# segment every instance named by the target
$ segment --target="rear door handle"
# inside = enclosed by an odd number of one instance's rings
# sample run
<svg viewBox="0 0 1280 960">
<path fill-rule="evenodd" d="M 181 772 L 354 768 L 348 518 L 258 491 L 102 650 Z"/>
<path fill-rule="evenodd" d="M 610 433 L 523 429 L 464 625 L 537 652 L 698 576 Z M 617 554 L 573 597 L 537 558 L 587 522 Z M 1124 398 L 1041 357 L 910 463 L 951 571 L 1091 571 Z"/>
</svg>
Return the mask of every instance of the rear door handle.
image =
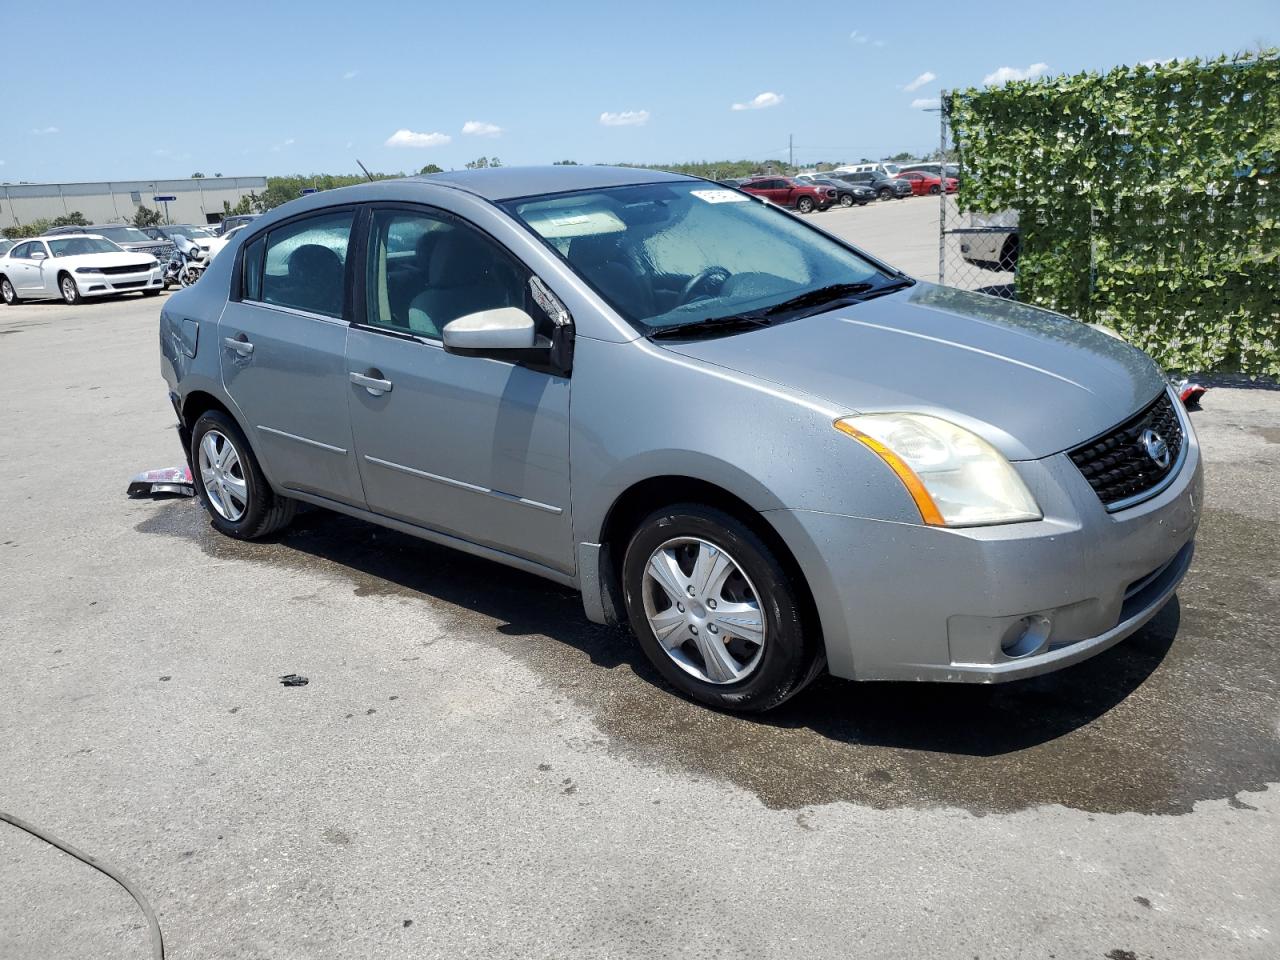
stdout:
<svg viewBox="0 0 1280 960">
<path fill-rule="evenodd" d="M 371 376 L 353 372 L 349 373 L 350 381 L 354 384 L 365 387 L 372 396 L 379 396 L 391 392 L 393 385 L 391 381 L 380 377 L 380 371 L 370 371 L 371 374 L 379 374 L 379 376 Z"/>
<path fill-rule="evenodd" d="M 250 342 L 242 334 L 237 337 L 227 337 L 223 339 L 224 346 L 232 350 L 242 357 L 246 357 L 252 354 L 255 346 Z"/>
</svg>

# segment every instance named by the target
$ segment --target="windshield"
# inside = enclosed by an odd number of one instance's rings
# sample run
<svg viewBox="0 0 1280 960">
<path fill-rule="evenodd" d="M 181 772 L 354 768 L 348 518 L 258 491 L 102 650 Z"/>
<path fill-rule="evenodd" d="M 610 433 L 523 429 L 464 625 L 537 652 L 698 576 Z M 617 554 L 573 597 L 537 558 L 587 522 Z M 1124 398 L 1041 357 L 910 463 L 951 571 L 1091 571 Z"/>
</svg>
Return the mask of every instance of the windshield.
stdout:
<svg viewBox="0 0 1280 960">
<path fill-rule="evenodd" d="M 152 243 L 152 239 L 137 228 L 121 226 L 117 227 L 95 227 L 93 231 L 118 243 Z"/>
<path fill-rule="evenodd" d="M 114 253 L 123 252 L 121 247 L 109 240 L 99 237 L 72 237 L 65 239 L 49 238 L 47 242 L 53 257 L 71 256 L 101 253 Z"/>
<path fill-rule="evenodd" d="M 809 292 L 836 285 L 884 282 L 889 276 L 873 264 L 785 212 L 736 191 L 699 181 L 618 187 L 508 201 L 503 206 L 556 250 L 620 315 L 646 334 L 693 322 L 765 310 Z"/>
</svg>

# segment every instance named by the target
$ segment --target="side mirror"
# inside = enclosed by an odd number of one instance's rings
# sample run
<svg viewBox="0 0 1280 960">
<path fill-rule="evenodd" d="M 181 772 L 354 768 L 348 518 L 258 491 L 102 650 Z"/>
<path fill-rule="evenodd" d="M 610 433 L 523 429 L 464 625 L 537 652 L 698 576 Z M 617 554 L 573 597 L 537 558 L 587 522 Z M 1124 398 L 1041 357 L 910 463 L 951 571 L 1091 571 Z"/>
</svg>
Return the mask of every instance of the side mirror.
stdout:
<svg viewBox="0 0 1280 960">
<path fill-rule="evenodd" d="M 445 351 L 472 356 L 491 356 L 509 351 L 529 350 L 538 346 L 534 319 L 521 308 L 503 307 L 473 313 L 456 319 L 446 324 L 441 334 Z"/>
<path fill-rule="evenodd" d="M 43 260 L 47 258 L 47 254 L 42 251 L 37 252 L 33 252 L 30 259 L 37 261 Z"/>
</svg>

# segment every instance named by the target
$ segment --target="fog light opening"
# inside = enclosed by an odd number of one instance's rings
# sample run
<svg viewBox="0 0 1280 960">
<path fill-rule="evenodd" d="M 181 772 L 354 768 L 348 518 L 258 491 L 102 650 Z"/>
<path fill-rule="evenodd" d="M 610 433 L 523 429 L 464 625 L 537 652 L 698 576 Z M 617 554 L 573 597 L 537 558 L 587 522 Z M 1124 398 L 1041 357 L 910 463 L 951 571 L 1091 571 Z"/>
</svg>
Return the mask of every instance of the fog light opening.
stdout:
<svg viewBox="0 0 1280 960">
<path fill-rule="evenodd" d="M 1052 625 L 1048 618 L 1038 615 L 1028 615 L 1011 624 L 1001 641 L 1002 652 L 1009 658 L 1022 658 L 1041 651 L 1047 646 Z"/>
</svg>

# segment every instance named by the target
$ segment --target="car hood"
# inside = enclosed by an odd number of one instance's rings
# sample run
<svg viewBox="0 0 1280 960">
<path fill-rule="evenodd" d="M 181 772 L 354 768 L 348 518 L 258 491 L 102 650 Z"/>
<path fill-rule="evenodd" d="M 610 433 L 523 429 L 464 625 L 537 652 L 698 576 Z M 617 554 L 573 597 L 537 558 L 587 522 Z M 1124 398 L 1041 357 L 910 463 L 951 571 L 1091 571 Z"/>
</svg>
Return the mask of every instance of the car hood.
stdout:
<svg viewBox="0 0 1280 960">
<path fill-rule="evenodd" d="M 912 411 L 937 415 L 975 431 L 1012 460 L 1038 459 L 1068 449 L 1118 424 L 1155 398 L 1166 385 L 1157 367 L 1144 353 L 1087 325 L 1033 306 L 921 282 L 903 291 L 771 327 L 708 340 L 662 343 L 666 349 L 823 399 L 844 414 L 880 411 Z"/>
<path fill-rule="evenodd" d="M 155 259 L 152 255 L 144 251 L 131 252 L 130 251 L 84 254 L 55 258 L 55 262 L 64 263 L 73 269 L 79 267 L 90 267 L 99 268 L 142 264 L 148 259 Z"/>
</svg>

